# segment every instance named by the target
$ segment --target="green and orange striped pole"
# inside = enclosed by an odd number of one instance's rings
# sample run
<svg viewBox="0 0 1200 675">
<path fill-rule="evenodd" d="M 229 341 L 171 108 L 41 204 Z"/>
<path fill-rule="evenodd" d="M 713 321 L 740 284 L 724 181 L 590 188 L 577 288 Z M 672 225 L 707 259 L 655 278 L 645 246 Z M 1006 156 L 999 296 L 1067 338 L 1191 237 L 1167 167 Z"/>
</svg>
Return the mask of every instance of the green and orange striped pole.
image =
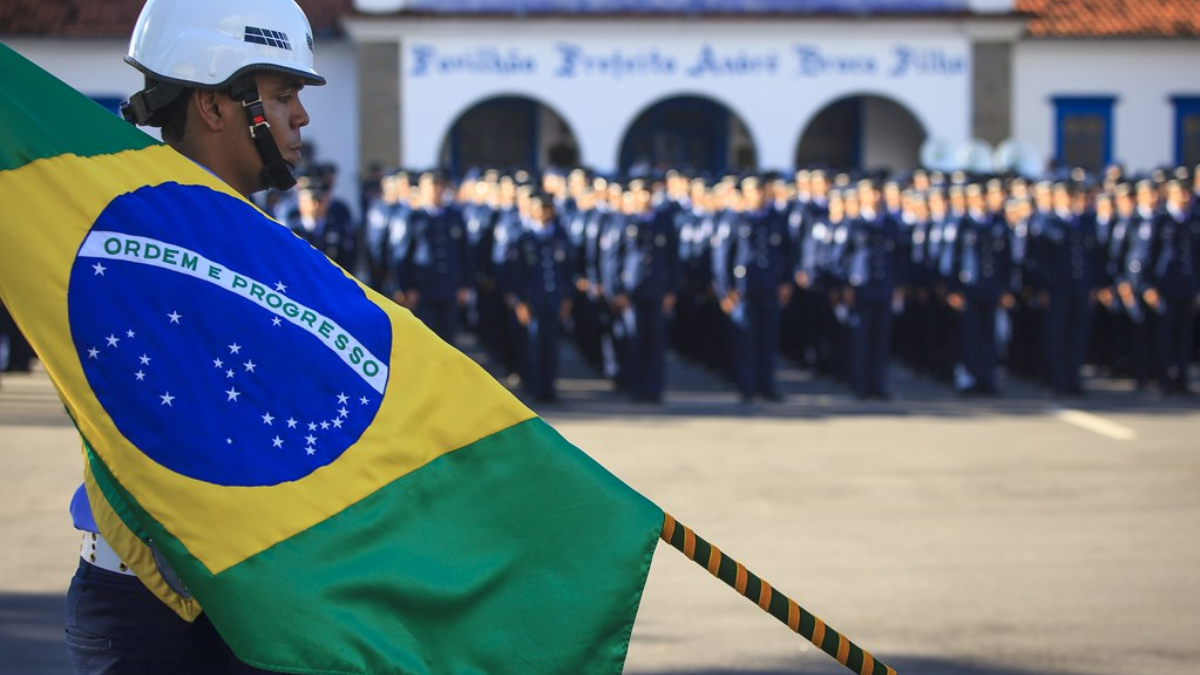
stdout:
<svg viewBox="0 0 1200 675">
<path fill-rule="evenodd" d="M 679 523 L 670 514 L 664 514 L 665 518 L 661 538 L 751 601 L 821 649 L 840 663 L 859 675 L 897 675 L 895 670 L 878 660 L 789 598 L 771 587 L 769 583 L 753 574 L 741 564 L 695 534 L 693 530 Z"/>
</svg>

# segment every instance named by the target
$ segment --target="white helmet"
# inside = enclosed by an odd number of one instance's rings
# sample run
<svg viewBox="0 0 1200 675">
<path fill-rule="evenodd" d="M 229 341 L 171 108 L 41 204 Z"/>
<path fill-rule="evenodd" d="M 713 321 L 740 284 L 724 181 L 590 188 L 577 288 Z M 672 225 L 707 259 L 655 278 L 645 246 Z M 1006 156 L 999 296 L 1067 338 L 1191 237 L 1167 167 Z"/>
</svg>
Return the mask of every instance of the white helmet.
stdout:
<svg viewBox="0 0 1200 675">
<path fill-rule="evenodd" d="M 324 85 L 326 80 L 313 69 L 313 43 L 310 25 L 304 13 L 293 0 L 148 0 L 139 15 L 125 60 L 150 78 L 174 84 L 199 88 L 222 88 L 240 75 L 255 70 L 276 70 L 298 75 L 311 85 Z"/>
</svg>

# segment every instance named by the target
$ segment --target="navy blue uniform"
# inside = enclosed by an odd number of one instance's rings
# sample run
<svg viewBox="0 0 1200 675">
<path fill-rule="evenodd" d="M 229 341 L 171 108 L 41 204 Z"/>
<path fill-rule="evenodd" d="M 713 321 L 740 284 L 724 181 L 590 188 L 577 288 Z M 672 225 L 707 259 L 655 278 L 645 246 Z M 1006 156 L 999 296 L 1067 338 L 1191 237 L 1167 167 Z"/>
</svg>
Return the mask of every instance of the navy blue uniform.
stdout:
<svg viewBox="0 0 1200 675">
<path fill-rule="evenodd" d="M 453 342 L 458 326 L 458 292 L 468 286 L 468 242 L 461 214 L 455 207 L 435 210 L 423 209 L 411 212 L 407 224 L 407 253 L 397 275 L 397 288 L 406 292 L 417 291 L 416 315 L 446 342 Z"/>
<path fill-rule="evenodd" d="M 1009 292 L 1012 279 L 1011 231 L 1001 214 L 968 213 L 946 231 L 944 244 L 950 247 L 952 263 L 947 281 L 950 289 L 962 294 L 965 304 L 961 314 L 959 336 L 962 360 L 977 392 L 990 393 L 996 392 L 996 371 L 998 359 L 996 336 L 996 313 L 1000 298 Z"/>
<path fill-rule="evenodd" d="M 906 249 L 900 245 L 901 233 L 899 223 L 889 214 L 879 213 L 853 219 L 848 223 L 845 243 L 841 251 L 841 265 L 846 285 L 853 293 L 853 300 L 849 304 L 849 321 L 851 339 L 850 384 L 855 395 L 861 398 L 871 396 L 888 397 L 886 377 L 891 331 L 893 294 L 904 281 L 906 264 L 905 255 Z"/>
<path fill-rule="evenodd" d="M 719 254 L 723 262 L 718 281 L 718 293 L 723 296 L 731 290 L 737 293 L 738 301 L 730 317 L 733 327 L 733 361 L 735 378 L 744 400 L 759 395 L 774 401 L 780 397 L 776 383 L 776 356 L 779 346 L 781 310 L 779 299 L 779 288 L 789 282 L 793 267 L 792 246 L 786 217 L 778 211 L 769 208 L 743 214 L 723 242 L 723 247 Z"/>
<path fill-rule="evenodd" d="M 1200 221 L 1189 217 L 1185 212 L 1168 209 L 1153 239 L 1148 269 L 1150 285 L 1158 291 L 1159 301 L 1156 310 L 1158 351 L 1161 359 L 1160 374 L 1161 392 L 1168 394 L 1189 392 L 1188 370 L 1193 354 L 1193 338 L 1194 304 L 1200 293 Z"/>
<path fill-rule="evenodd" d="M 661 401 L 665 383 L 665 365 L 667 342 L 667 319 L 664 301 L 668 295 L 674 296 L 680 284 L 679 248 L 677 232 L 668 213 L 651 211 L 631 218 L 626 222 L 619 291 L 627 294 L 632 303 L 634 319 L 630 352 L 631 362 L 629 388 L 636 400 Z"/>
<path fill-rule="evenodd" d="M 1046 220 L 1038 248 L 1043 287 L 1049 298 L 1046 316 L 1046 359 L 1052 387 L 1059 394 L 1077 394 L 1083 392 L 1079 373 L 1087 351 L 1092 315 L 1091 294 L 1098 288 L 1103 268 L 1103 253 L 1096 234 L 1094 217 L 1068 212 L 1056 212 Z"/>
<path fill-rule="evenodd" d="M 559 352 L 562 331 L 561 314 L 564 304 L 572 298 L 575 273 L 571 255 L 572 248 L 566 233 L 557 224 L 549 224 L 543 227 L 527 227 L 516 243 L 516 259 L 514 273 L 514 297 L 528 308 L 530 317 L 526 330 L 526 344 L 522 380 L 527 391 L 539 401 L 553 401 L 557 396 L 555 382 L 558 370 Z"/>
</svg>

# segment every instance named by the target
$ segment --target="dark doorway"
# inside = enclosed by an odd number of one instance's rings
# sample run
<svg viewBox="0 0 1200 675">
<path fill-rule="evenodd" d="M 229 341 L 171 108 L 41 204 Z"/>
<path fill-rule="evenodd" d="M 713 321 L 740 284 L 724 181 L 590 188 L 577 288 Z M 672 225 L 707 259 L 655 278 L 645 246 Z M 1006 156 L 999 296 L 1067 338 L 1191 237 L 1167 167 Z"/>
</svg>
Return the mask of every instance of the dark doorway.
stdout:
<svg viewBox="0 0 1200 675">
<path fill-rule="evenodd" d="M 901 104 L 886 98 L 868 95 L 844 98 L 833 102 L 819 112 L 804 131 L 796 151 L 796 167 L 820 166 L 842 170 L 852 170 L 870 168 L 908 169 L 918 165 L 920 148 L 926 137 L 926 132 L 915 116 Z"/>
<path fill-rule="evenodd" d="M 737 115 L 724 105 L 707 98 L 686 96 L 667 99 L 652 106 L 641 113 L 626 132 L 620 151 L 620 166 L 623 172 L 638 175 L 669 169 L 678 169 L 716 174 L 742 169 L 753 169 L 757 163 L 757 154 L 752 140 L 745 125 Z"/>
<path fill-rule="evenodd" d="M 441 155 L 442 166 L 458 175 L 472 168 L 505 168 L 520 167 L 538 169 L 553 167 L 568 168 L 579 164 L 578 142 L 568 124 L 552 109 L 532 99 L 512 96 L 488 99 L 467 110 L 453 125 L 444 142 Z"/>
</svg>

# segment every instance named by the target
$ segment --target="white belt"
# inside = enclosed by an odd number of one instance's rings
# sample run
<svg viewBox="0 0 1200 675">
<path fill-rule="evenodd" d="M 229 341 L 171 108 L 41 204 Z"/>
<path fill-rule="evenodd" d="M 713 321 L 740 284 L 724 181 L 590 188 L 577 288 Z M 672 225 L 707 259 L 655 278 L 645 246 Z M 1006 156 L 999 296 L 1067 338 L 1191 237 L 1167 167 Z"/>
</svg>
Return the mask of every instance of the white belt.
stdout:
<svg viewBox="0 0 1200 675">
<path fill-rule="evenodd" d="M 106 540 L 100 535 L 96 533 L 84 532 L 80 553 L 82 559 L 104 570 L 129 576 L 136 576 L 132 570 L 124 563 Z"/>
</svg>

